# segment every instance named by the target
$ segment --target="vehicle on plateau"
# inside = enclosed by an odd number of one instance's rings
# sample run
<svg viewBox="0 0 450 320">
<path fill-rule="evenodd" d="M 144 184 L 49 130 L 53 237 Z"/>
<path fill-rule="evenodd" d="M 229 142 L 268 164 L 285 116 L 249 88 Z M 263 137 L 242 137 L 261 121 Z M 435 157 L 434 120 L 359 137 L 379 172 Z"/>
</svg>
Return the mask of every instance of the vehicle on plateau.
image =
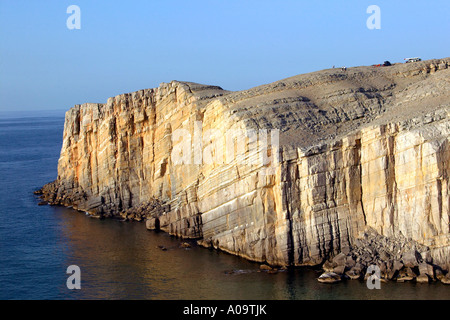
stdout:
<svg viewBox="0 0 450 320">
<path fill-rule="evenodd" d="M 375 67 L 387 66 L 391 66 L 392 64 L 388 61 L 386 61 L 382 64 L 378 64 L 372 65 Z"/>
<path fill-rule="evenodd" d="M 407 61 L 405 63 L 417 62 L 422 60 L 422 59 L 418 57 L 413 57 L 415 58 L 407 58 L 403 59 Z"/>
</svg>

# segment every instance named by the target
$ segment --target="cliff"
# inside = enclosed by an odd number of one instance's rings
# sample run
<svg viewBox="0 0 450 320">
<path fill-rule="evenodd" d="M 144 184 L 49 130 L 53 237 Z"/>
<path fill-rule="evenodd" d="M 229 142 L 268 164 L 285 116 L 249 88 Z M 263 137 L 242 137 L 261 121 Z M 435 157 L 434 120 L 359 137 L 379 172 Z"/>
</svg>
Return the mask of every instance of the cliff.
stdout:
<svg viewBox="0 0 450 320">
<path fill-rule="evenodd" d="M 316 265 L 357 245 L 356 241 L 369 229 L 388 239 L 401 237 L 425 246 L 435 263 L 444 265 L 450 262 L 449 188 L 449 164 L 450 58 L 384 67 L 356 67 L 343 70 L 330 69 L 297 76 L 243 91 L 230 92 L 217 87 L 177 81 L 161 84 L 158 88 L 142 90 L 108 99 L 107 104 L 79 104 L 66 113 L 64 134 L 57 179 L 42 188 L 43 198 L 50 203 L 70 206 L 97 216 L 114 216 L 146 222 L 149 229 L 159 228 L 176 236 L 199 239 L 204 246 L 211 246 L 255 261 L 284 266 Z"/>
</svg>

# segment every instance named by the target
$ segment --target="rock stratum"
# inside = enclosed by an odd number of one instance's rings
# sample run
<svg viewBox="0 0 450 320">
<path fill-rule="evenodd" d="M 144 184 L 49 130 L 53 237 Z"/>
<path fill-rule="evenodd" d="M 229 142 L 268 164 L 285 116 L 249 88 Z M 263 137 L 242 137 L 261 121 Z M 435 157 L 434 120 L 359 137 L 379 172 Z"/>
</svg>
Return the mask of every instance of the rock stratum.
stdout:
<svg viewBox="0 0 450 320">
<path fill-rule="evenodd" d="M 142 90 L 109 98 L 106 104 L 88 103 L 67 110 L 57 179 L 41 188 L 42 198 L 49 203 L 73 207 L 99 217 L 118 217 L 146 222 L 149 229 L 160 229 L 179 237 L 197 239 L 202 245 L 275 266 L 319 265 L 343 252 L 357 253 L 365 235 L 374 233 L 387 244 L 392 239 L 403 239 L 413 250 L 422 250 L 422 262 L 445 266 L 450 262 L 449 188 L 450 76 L 450 58 L 383 67 L 354 67 L 346 70 L 330 69 L 296 76 L 239 92 L 226 91 L 219 87 L 187 82 L 162 83 L 158 88 Z M 382 252 L 372 252 L 372 260 L 376 260 Z"/>
</svg>

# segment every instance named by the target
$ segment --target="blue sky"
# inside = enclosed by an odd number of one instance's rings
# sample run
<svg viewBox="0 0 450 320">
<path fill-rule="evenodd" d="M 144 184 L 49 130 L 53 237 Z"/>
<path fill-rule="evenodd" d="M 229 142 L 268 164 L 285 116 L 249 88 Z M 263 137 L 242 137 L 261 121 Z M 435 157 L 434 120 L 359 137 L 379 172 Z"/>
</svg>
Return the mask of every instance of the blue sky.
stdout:
<svg viewBox="0 0 450 320">
<path fill-rule="evenodd" d="M 108 97 L 145 88 L 151 88 L 172 80 L 189 81 L 217 85 L 229 90 L 242 90 L 295 75 L 337 66 L 369 65 L 385 61 L 402 62 L 405 57 L 419 56 L 425 59 L 450 57 L 450 0 L 418 1 L 343 0 L 339 1 L 264 1 L 240 0 L 168 1 L 44 0 L 40 1 L 0 0 L 0 111 L 11 110 L 68 109 L 74 105 L 86 102 L 106 102 Z M 73 4 L 81 8 L 81 30 L 70 30 L 66 27 L 67 7 Z M 381 10 L 381 30 L 369 30 L 365 24 L 370 15 L 365 11 L 369 5 L 378 5 Z"/>
</svg>

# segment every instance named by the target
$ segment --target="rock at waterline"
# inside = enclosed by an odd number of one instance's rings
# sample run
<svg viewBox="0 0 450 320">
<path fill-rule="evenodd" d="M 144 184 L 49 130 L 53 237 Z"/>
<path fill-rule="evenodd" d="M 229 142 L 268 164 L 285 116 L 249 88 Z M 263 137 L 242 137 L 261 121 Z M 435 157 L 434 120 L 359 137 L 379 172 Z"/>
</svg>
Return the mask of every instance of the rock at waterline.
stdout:
<svg viewBox="0 0 450 320">
<path fill-rule="evenodd" d="M 334 268 L 333 271 L 335 273 L 339 275 L 340 275 L 344 274 L 345 268 L 345 266 L 338 266 Z"/>
<path fill-rule="evenodd" d="M 417 282 L 420 283 L 429 283 L 429 278 L 426 274 L 423 274 L 419 275 L 416 279 Z"/>
<path fill-rule="evenodd" d="M 333 272 L 328 272 L 330 273 L 323 273 L 317 280 L 322 283 L 336 283 L 341 281 L 342 280 L 341 276 Z"/>
<path fill-rule="evenodd" d="M 441 278 L 441 280 L 440 278 L 441 283 L 449 285 L 447 284 L 450 284 L 450 272 L 448 272 L 446 276 Z"/>
<path fill-rule="evenodd" d="M 269 271 L 273 269 L 268 265 L 264 264 L 263 264 L 261 265 L 260 266 L 260 270 L 262 270 Z"/>
<path fill-rule="evenodd" d="M 360 279 L 362 275 L 361 274 L 361 270 L 360 270 L 353 268 L 344 274 L 352 280 L 356 280 Z"/>
</svg>

